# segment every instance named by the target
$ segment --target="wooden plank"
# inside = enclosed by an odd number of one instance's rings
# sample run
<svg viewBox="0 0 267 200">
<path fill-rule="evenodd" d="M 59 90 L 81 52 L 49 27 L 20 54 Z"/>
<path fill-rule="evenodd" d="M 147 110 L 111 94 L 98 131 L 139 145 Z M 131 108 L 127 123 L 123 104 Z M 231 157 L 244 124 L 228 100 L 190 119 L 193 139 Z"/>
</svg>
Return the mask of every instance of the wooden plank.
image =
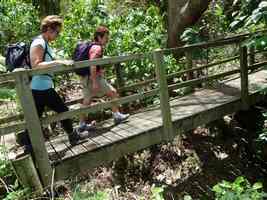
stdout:
<svg viewBox="0 0 267 200">
<path fill-rule="evenodd" d="M 156 67 L 156 72 L 157 80 L 159 85 L 160 95 L 160 105 L 162 116 L 164 131 L 163 135 L 164 139 L 168 141 L 169 139 L 173 137 L 173 132 L 172 121 L 171 117 L 169 101 L 168 86 L 166 76 L 164 60 L 163 53 L 160 51 L 155 51 L 153 55 L 153 57 Z"/>
<path fill-rule="evenodd" d="M 170 90 L 172 90 L 182 88 L 184 87 L 196 85 L 201 83 L 206 82 L 213 80 L 214 80 L 225 77 L 231 75 L 239 73 L 241 71 L 238 69 L 234 69 L 236 70 L 230 70 L 232 71 L 225 72 L 210 76 L 208 76 L 196 79 L 187 81 L 181 83 L 169 85 L 168 88 Z"/>
<path fill-rule="evenodd" d="M 259 69 L 259 68 L 267 65 L 267 61 L 263 61 L 263 62 L 256 63 L 250 66 L 249 67 L 248 69 L 252 70 Z"/>
<path fill-rule="evenodd" d="M 14 168 L 19 181 L 25 189 L 26 188 L 30 188 L 36 193 L 39 195 L 41 195 L 43 191 L 43 188 L 36 169 L 34 165 L 34 163 L 30 154 L 28 154 L 16 159 L 12 160 L 12 167 Z"/>
<path fill-rule="evenodd" d="M 0 82 L 5 82 L 14 81 L 14 74 L 12 73 L 6 73 L 4 74 L 0 74 Z"/>
<path fill-rule="evenodd" d="M 66 154 L 71 154 L 72 156 L 72 153 L 68 147 L 65 143 L 64 141 L 68 141 L 68 139 L 66 135 L 60 135 L 62 136 L 57 136 L 57 137 L 49 141 L 48 145 L 47 146 L 47 150 L 49 154 L 49 158 L 52 163 L 54 163 L 61 162 L 63 158 L 64 158 Z"/>
<path fill-rule="evenodd" d="M 96 149 L 95 150 L 71 159 L 64 160 L 62 164 L 56 166 L 56 180 L 60 180 L 77 174 L 78 172 L 92 168 L 118 159 L 122 156 L 136 151 L 147 147 L 153 144 L 159 143 L 161 140 L 161 131 L 162 130 L 158 129 L 154 132 L 148 133 L 149 134 L 137 135 L 140 137 L 133 137 L 128 140 L 122 141 L 116 143 L 112 143 L 109 145 Z"/>
<path fill-rule="evenodd" d="M 244 40 L 246 39 L 244 38 L 230 38 L 226 40 L 218 40 L 206 42 L 197 43 L 192 45 L 188 45 L 181 47 L 172 48 L 166 49 L 164 49 L 161 51 L 165 54 L 169 54 L 175 52 L 183 52 L 192 50 L 198 48 L 202 48 L 219 47 L 229 45 L 233 45 L 239 43 Z"/>
<path fill-rule="evenodd" d="M 248 84 L 248 71 L 247 54 L 247 47 L 245 46 L 241 46 L 240 44 L 240 68 L 241 92 L 241 97 L 243 105 L 243 109 L 246 110 L 249 108 L 249 101 Z"/>
<path fill-rule="evenodd" d="M 162 50 L 165 52 L 163 53 L 171 53 L 177 51 L 183 52 L 186 51 L 196 48 L 202 48 L 217 47 L 234 44 L 237 44 L 243 41 L 251 36 L 255 34 L 267 32 L 267 29 L 262 29 L 264 30 L 259 30 L 252 33 L 248 33 L 231 36 L 222 38 L 223 39 L 217 39 L 212 41 L 196 43 L 194 44 L 181 47 L 171 48 Z"/>
<path fill-rule="evenodd" d="M 62 65 L 55 67 L 50 67 L 45 69 L 41 69 L 29 70 L 29 74 L 32 75 L 42 74 L 51 73 L 57 73 L 65 71 L 72 71 L 76 69 L 90 66 L 99 65 L 110 65 L 118 63 L 130 61 L 134 60 L 138 60 L 146 58 L 149 58 L 151 55 L 151 53 L 145 53 L 141 54 L 136 54 L 120 56 L 116 56 L 108 58 L 102 58 L 90 60 L 82 61 L 75 62 L 74 65 L 70 66 Z"/>
<path fill-rule="evenodd" d="M 0 124 L 10 123 L 10 122 L 23 120 L 24 119 L 24 115 L 23 114 L 19 114 L 17 115 L 9 116 L 4 118 L 0 118 Z"/>
<path fill-rule="evenodd" d="M 2 136 L 16 132 L 18 132 L 24 130 L 25 130 L 26 126 L 26 123 L 24 122 L 18 122 L 17 124 L 5 126 L 4 127 L 0 127 L 0 136 Z"/>
<path fill-rule="evenodd" d="M 239 58 L 239 56 L 236 56 L 229 58 L 221 60 L 222 61 L 215 62 L 200 66 L 201 67 L 195 67 L 191 69 L 188 69 L 173 73 L 167 75 L 167 79 L 171 79 L 177 77 L 178 77 L 186 73 L 189 73 L 198 70 L 206 69 L 212 67 L 235 60 Z M 143 81 L 127 86 L 120 88 L 118 88 L 119 91 L 123 91 L 132 90 L 140 87 L 145 86 L 151 83 L 156 81 L 156 79 L 154 78 L 152 79 L 151 79 Z"/>
<path fill-rule="evenodd" d="M 51 182 L 52 169 L 49 160 L 48 154 L 46 150 L 45 143 L 40 122 L 32 95 L 29 85 L 29 78 L 26 72 L 21 74 L 19 74 L 15 77 L 16 79 L 16 89 L 22 108 L 27 125 L 26 125 L 28 130 L 32 145 L 34 154 L 36 159 L 36 164 L 40 174 L 44 186 L 48 186 Z"/>
<path fill-rule="evenodd" d="M 0 82 L 0 88 L 4 87 L 13 88 L 15 87 L 15 82 L 13 81 L 3 81 L 5 82 Z"/>
</svg>

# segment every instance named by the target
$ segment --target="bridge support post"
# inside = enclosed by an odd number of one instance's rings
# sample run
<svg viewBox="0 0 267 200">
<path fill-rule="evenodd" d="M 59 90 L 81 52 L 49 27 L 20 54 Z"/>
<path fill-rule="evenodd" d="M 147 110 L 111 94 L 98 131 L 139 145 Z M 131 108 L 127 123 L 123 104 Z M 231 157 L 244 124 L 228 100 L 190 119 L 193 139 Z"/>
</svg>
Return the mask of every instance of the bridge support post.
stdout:
<svg viewBox="0 0 267 200">
<path fill-rule="evenodd" d="M 125 84 L 123 77 L 123 71 L 122 71 L 123 69 L 120 63 L 116 64 L 115 65 L 116 79 L 116 83 L 118 90 L 124 86 Z M 120 95 L 123 96 L 122 92 L 119 91 Z"/>
<path fill-rule="evenodd" d="M 241 86 L 241 92 L 242 108 L 243 110 L 247 110 L 248 109 L 250 104 L 248 84 L 248 70 L 247 47 L 240 44 L 240 68 Z"/>
<path fill-rule="evenodd" d="M 169 96 L 167 80 L 166 75 L 166 71 L 164 61 L 163 52 L 160 50 L 156 50 L 153 54 L 153 58 L 155 63 L 157 80 L 159 85 L 160 95 L 160 104 L 163 122 L 164 136 L 164 140 L 169 141 L 173 139 L 174 138 L 173 127 L 171 116 L 170 106 L 169 101 Z"/>
<path fill-rule="evenodd" d="M 18 72 L 15 77 L 17 93 L 23 110 L 27 129 L 28 130 L 33 149 L 34 157 L 37 169 L 38 169 L 44 186 L 48 186 L 51 182 L 52 168 L 49 161 L 48 154 L 46 149 L 40 121 L 35 105 L 31 90 L 29 86 L 29 76 L 26 70 L 22 72 Z"/>
</svg>

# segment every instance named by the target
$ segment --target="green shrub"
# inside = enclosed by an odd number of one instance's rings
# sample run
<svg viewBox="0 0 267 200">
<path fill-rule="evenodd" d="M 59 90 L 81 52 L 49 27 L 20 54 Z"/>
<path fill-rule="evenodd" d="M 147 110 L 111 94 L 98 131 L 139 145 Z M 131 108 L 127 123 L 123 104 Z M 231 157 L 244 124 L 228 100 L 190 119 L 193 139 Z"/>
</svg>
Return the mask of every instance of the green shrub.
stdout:
<svg viewBox="0 0 267 200">
<path fill-rule="evenodd" d="M 212 190 L 215 192 L 215 200 L 262 200 L 267 197 L 267 194 L 263 192 L 263 188 L 262 183 L 258 182 L 251 185 L 248 180 L 243 177 L 239 177 L 232 183 L 227 181 L 223 181 L 215 185 Z"/>
<path fill-rule="evenodd" d="M 4 53 L 5 46 L 10 43 L 13 43 L 19 41 L 25 41 L 30 42 L 33 36 L 35 36 L 38 31 L 39 33 L 39 20 L 38 13 L 30 3 L 26 3 L 21 0 L 1 0 L 0 9 L 0 28 L 1 26 L 0 33 L 0 54 Z"/>
</svg>

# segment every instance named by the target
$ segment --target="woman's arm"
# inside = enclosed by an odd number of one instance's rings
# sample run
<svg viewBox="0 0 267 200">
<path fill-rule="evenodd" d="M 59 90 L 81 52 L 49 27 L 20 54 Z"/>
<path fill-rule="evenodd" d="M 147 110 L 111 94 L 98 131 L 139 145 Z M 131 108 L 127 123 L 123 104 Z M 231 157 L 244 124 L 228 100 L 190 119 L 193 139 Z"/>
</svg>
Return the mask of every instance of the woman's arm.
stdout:
<svg viewBox="0 0 267 200">
<path fill-rule="evenodd" d="M 43 61 L 44 53 L 45 53 L 43 48 L 42 47 L 38 45 L 38 46 L 33 47 L 31 51 L 30 56 L 31 65 L 33 69 L 38 68 L 45 68 L 55 66 L 61 64 L 68 65 L 72 65 L 73 63 L 73 61 L 69 60 L 59 60 L 47 61 Z"/>
</svg>

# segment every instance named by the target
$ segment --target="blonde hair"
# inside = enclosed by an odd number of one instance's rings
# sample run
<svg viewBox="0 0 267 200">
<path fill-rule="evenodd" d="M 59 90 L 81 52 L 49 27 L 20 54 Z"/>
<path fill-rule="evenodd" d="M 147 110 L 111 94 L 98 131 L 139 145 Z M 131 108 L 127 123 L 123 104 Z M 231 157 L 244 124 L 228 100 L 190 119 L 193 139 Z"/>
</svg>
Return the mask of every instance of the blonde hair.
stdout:
<svg viewBox="0 0 267 200">
<path fill-rule="evenodd" d="M 46 16 L 41 22 L 41 24 L 40 28 L 42 33 L 47 31 L 47 30 L 49 27 L 54 30 L 56 27 L 60 27 L 60 29 L 63 25 L 63 20 L 60 16 L 56 15 L 48 15 L 50 16 Z"/>
</svg>

